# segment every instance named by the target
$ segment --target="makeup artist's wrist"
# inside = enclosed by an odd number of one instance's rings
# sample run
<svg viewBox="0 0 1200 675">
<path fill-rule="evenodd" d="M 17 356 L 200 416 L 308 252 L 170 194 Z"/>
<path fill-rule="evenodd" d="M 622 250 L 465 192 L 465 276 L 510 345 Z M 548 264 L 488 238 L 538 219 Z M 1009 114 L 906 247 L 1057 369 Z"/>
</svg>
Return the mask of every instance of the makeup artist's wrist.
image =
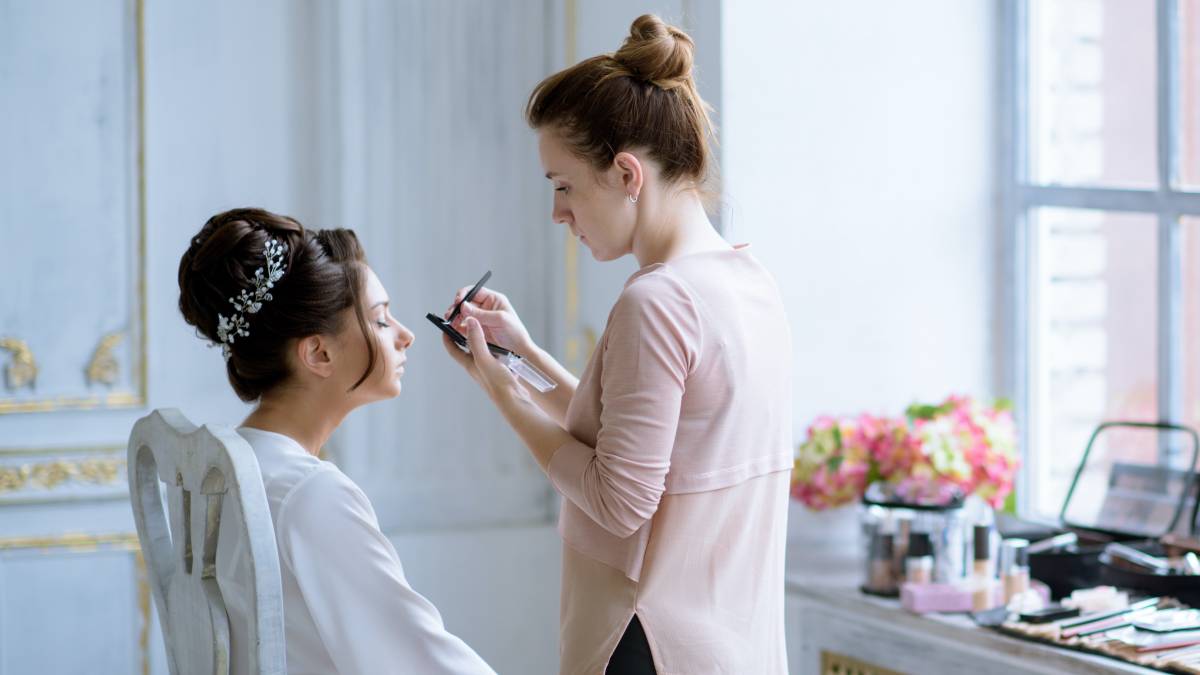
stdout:
<svg viewBox="0 0 1200 675">
<path fill-rule="evenodd" d="M 506 382 L 490 391 L 493 402 L 502 412 L 507 413 L 527 404 L 533 404 L 532 399 L 527 389 L 514 379 L 510 382 Z"/>
<path fill-rule="evenodd" d="M 510 350 L 524 358 L 531 358 L 541 351 L 540 347 L 530 338 L 516 342 Z"/>
</svg>

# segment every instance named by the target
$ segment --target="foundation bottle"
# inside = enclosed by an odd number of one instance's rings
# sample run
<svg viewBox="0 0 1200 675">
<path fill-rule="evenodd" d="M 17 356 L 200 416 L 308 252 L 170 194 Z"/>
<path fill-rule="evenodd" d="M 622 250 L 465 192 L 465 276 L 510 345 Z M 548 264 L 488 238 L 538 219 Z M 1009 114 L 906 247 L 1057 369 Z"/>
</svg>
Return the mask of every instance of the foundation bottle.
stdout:
<svg viewBox="0 0 1200 675">
<path fill-rule="evenodd" d="M 896 593 L 897 588 L 895 572 L 894 549 L 894 537 L 892 533 L 877 532 L 872 539 L 868 568 L 867 590 L 875 593 L 888 595 Z"/>
<path fill-rule="evenodd" d="M 906 582 L 914 584 L 927 584 L 932 582 L 933 566 L 934 560 L 932 554 L 931 543 L 928 533 L 922 532 L 912 532 L 909 537 L 909 543 L 905 567 L 906 573 Z"/>
<path fill-rule="evenodd" d="M 992 528 L 987 525 L 976 525 L 974 528 L 972 581 L 972 611 L 984 611 L 992 607 L 995 590 L 995 581 L 991 553 Z"/>
<path fill-rule="evenodd" d="M 1028 564 L 1028 541 L 1024 539 L 1007 539 L 1002 542 L 1000 550 L 1000 572 L 1004 590 L 1004 600 L 1006 604 L 1016 596 L 1028 590 L 1030 586 L 1030 572 Z"/>
</svg>

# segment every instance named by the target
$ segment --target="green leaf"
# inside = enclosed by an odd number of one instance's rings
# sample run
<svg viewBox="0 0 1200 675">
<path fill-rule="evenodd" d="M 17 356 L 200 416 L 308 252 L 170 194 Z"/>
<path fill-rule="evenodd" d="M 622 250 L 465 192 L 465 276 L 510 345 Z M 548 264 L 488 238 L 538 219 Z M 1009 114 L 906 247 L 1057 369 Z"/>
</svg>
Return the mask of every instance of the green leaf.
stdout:
<svg viewBox="0 0 1200 675">
<path fill-rule="evenodd" d="M 905 414 L 911 420 L 919 419 L 924 420 L 930 420 L 941 414 L 949 411 L 950 406 L 938 406 L 927 404 L 914 403 L 907 408 Z"/>
<path fill-rule="evenodd" d="M 871 461 L 864 485 L 870 485 L 875 482 L 884 480 L 885 478 L 883 475 L 877 462 Z"/>
<path fill-rule="evenodd" d="M 1017 511 L 1016 506 L 1016 487 L 1014 486 L 1013 490 L 1008 494 L 1001 510 L 1004 513 L 1010 514 L 1015 516 Z"/>
</svg>

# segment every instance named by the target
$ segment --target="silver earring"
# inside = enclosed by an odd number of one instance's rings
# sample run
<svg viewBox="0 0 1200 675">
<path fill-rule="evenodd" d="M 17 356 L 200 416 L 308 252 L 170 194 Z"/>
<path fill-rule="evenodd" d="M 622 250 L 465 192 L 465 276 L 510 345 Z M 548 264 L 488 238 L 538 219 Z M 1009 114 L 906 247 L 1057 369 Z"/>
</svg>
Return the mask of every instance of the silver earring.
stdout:
<svg viewBox="0 0 1200 675">
<path fill-rule="evenodd" d="M 633 195 L 627 195 L 628 201 L 632 204 L 636 204 L 638 200 L 638 197 Z"/>
</svg>

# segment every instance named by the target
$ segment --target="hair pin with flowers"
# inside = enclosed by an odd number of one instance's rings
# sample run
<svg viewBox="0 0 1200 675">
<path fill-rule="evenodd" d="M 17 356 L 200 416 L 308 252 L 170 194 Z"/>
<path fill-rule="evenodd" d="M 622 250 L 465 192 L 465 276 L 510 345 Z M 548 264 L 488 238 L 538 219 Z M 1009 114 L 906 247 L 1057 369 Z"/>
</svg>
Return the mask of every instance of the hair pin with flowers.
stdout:
<svg viewBox="0 0 1200 675">
<path fill-rule="evenodd" d="M 231 346 L 238 336 L 249 336 L 247 320 L 247 315 L 256 313 L 262 308 L 262 303 L 274 299 L 270 291 L 284 273 L 283 258 L 287 251 L 287 245 L 270 238 L 265 247 L 266 268 L 260 267 L 255 270 L 254 289 L 243 289 L 238 297 L 228 299 L 236 311 L 228 318 L 218 312 L 218 321 L 217 334 L 224 358 L 227 362 L 232 355 Z"/>
</svg>

